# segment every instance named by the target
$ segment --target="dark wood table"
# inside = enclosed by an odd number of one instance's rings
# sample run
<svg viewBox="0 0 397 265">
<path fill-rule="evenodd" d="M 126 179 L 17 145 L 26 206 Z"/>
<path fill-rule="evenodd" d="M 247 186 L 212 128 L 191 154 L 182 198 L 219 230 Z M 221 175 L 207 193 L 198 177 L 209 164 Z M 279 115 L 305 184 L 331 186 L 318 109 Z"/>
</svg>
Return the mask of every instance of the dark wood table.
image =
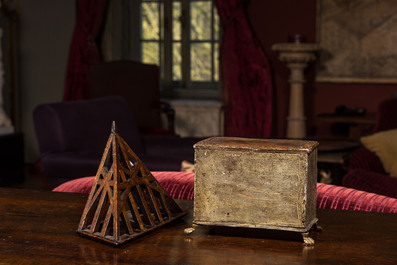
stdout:
<svg viewBox="0 0 397 265">
<path fill-rule="evenodd" d="M 369 133 L 372 133 L 373 128 L 376 122 L 376 113 L 367 113 L 364 115 L 340 115 L 332 113 L 327 113 L 323 114 L 319 114 L 316 119 L 321 122 L 345 124 L 349 126 L 349 137 L 353 139 L 358 139 L 363 136 Z"/>
<path fill-rule="evenodd" d="M 322 232 L 313 232 L 313 236 L 316 240 L 316 246 L 305 247 L 297 234 L 250 229 L 211 229 L 204 226 L 187 236 L 182 231 L 191 224 L 191 214 L 187 214 L 184 218 L 163 227 L 141 238 L 116 248 L 93 240 L 78 236 L 76 230 L 88 195 L 0 188 L 0 264 L 397 264 L 397 214 L 390 214 L 340 211 L 318 209 L 319 224 L 324 228 Z M 187 201 L 178 201 L 183 208 L 191 210 L 192 203 Z"/>
</svg>

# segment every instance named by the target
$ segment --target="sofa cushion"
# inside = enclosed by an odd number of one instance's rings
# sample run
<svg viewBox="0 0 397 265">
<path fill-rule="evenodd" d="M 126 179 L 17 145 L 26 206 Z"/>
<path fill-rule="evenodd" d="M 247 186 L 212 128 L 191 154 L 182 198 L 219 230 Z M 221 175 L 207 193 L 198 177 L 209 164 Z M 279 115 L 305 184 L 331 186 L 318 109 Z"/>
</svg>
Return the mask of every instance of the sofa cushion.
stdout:
<svg viewBox="0 0 397 265">
<path fill-rule="evenodd" d="M 397 199 L 389 197 L 354 189 L 338 186 L 328 184 L 318 183 L 317 186 L 317 207 L 319 208 L 334 209 L 356 211 L 382 212 L 389 213 L 397 213 Z"/>
<path fill-rule="evenodd" d="M 320 208 L 346 210 L 380 212 L 397 213 L 397 199 L 353 189 L 329 184 L 317 183 L 317 207 Z M 157 179 L 164 189 L 169 193 L 172 198 L 177 199 L 194 200 L 194 173 L 178 172 L 152 172 L 153 176 Z M 86 177 L 67 182 L 57 187 L 52 191 L 61 192 L 90 193 L 95 177 Z"/>
<path fill-rule="evenodd" d="M 350 169 L 347 173 L 343 178 L 342 184 L 343 186 L 368 192 L 374 193 L 390 197 L 397 198 L 397 179 L 381 173 L 365 170 L 367 169 L 361 169 L 355 168 L 357 169 Z"/>
<path fill-rule="evenodd" d="M 383 131 L 367 136 L 362 137 L 361 140 L 364 146 L 376 154 L 380 159 L 385 170 L 389 174 L 393 177 L 397 177 L 397 129 L 391 130 Z"/>
<path fill-rule="evenodd" d="M 360 147 L 353 151 L 348 157 L 348 164 L 349 170 L 354 169 L 360 169 L 381 173 L 385 173 L 382 163 L 379 158 L 375 153 L 364 147 Z"/>
<path fill-rule="evenodd" d="M 177 199 L 193 200 L 194 196 L 194 173 L 178 172 L 173 172 L 151 172 L 163 188 L 169 193 L 172 198 Z M 85 177 L 66 182 L 55 188 L 53 191 L 62 192 L 87 193 L 90 193 L 95 177 Z"/>
</svg>

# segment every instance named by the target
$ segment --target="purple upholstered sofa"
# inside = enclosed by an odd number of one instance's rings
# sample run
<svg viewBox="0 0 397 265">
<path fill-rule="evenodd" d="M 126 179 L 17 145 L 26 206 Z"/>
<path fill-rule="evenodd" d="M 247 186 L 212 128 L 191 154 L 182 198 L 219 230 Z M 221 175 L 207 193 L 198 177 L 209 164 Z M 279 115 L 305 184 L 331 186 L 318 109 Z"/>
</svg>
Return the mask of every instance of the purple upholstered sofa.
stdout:
<svg viewBox="0 0 397 265">
<path fill-rule="evenodd" d="M 120 135 L 150 170 L 165 171 L 179 171 L 183 160 L 193 162 L 194 154 L 193 144 L 202 139 L 196 138 L 184 138 L 167 135 L 154 135 L 144 136 L 140 134 L 129 106 L 123 98 L 118 96 L 112 96 L 95 99 L 69 102 L 59 102 L 39 105 L 34 109 L 33 117 L 36 135 L 40 149 L 43 172 L 51 187 L 55 187 L 62 183 L 72 179 L 95 175 L 99 165 L 111 129 L 112 121 L 115 121 Z"/>
<path fill-rule="evenodd" d="M 386 196 L 397 198 L 397 178 L 391 176 L 386 172 L 380 159 L 376 154 L 365 147 L 360 147 L 350 154 L 348 164 L 348 172 L 343 178 L 343 186 L 369 192 L 375 193 Z M 374 130 L 374 133 L 379 132 L 397 129 L 397 98 L 391 98 L 383 101 L 379 104 L 377 111 L 377 118 Z"/>
</svg>

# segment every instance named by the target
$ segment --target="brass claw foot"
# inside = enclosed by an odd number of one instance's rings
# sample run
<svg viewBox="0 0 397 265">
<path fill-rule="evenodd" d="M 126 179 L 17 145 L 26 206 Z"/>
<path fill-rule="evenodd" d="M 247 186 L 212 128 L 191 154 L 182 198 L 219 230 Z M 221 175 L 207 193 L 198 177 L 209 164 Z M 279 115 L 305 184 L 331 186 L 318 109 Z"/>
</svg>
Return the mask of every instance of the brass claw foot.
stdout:
<svg viewBox="0 0 397 265">
<path fill-rule="evenodd" d="M 314 239 L 309 236 L 309 233 L 302 233 L 303 241 L 305 246 L 313 246 L 315 243 Z"/>
<path fill-rule="evenodd" d="M 192 227 L 191 227 L 184 229 L 184 233 L 186 234 L 190 234 L 194 232 L 195 231 L 195 227 L 197 227 L 197 225 L 196 224 L 192 224 Z"/>
<path fill-rule="evenodd" d="M 190 234 L 194 232 L 195 230 L 195 228 L 194 227 L 190 227 L 185 229 L 184 230 L 185 235 L 186 234 Z"/>
</svg>

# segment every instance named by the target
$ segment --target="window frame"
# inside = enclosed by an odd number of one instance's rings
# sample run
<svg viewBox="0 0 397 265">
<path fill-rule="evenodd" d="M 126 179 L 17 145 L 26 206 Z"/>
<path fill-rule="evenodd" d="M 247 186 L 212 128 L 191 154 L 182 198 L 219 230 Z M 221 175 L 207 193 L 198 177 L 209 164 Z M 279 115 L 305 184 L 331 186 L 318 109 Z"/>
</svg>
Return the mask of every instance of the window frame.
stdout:
<svg viewBox="0 0 397 265">
<path fill-rule="evenodd" d="M 142 56 L 142 43 L 147 41 L 141 38 L 142 34 L 141 30 L 142 24 L 140 9 L 141 2 L 154 2 L 159 3 L 159 23 L 160 27 L 158 40 L 159 48 L 161 91 L 161 96 L 169 98 L 187 98 L 210 99 L 220 99 L 221 95 L 220 86 L 220 60 L 218 63 L 218 69 L 215 68 L 215 60 L 214 56 L 220 52 L 215 51 L 216 45 L 220 45 L 220 35 L 216 39 L 213 25 L 211 31 L 211 39 L 203 41 L 190 40 L 190 2 L 207 1 L 211 2 L 211 25 L 215 24 L 215 16 L 216 8 L 213 0 L 133 0 L 131 7 L 131 22 L 130 26 L 131 32 L 131 56 L 133 60 L 143 61 Z M 200 43 L 210 43 L 211 47 L 211 81 L 192 81 L 190 75 L 190 48 L 192 43 Z M 173 19 L 172 14 L 174 1 L 181 2 L 182 12 L 181 22 L 182 26 L 181 30 L 182 34 L 181 38 L 182 54 L 182 80 L 173 81 L 173 61 L 172 57 L 173 39 Z M 214 80 L 215 70 L 217 70 L 218 81 Z"/>
</svg>

